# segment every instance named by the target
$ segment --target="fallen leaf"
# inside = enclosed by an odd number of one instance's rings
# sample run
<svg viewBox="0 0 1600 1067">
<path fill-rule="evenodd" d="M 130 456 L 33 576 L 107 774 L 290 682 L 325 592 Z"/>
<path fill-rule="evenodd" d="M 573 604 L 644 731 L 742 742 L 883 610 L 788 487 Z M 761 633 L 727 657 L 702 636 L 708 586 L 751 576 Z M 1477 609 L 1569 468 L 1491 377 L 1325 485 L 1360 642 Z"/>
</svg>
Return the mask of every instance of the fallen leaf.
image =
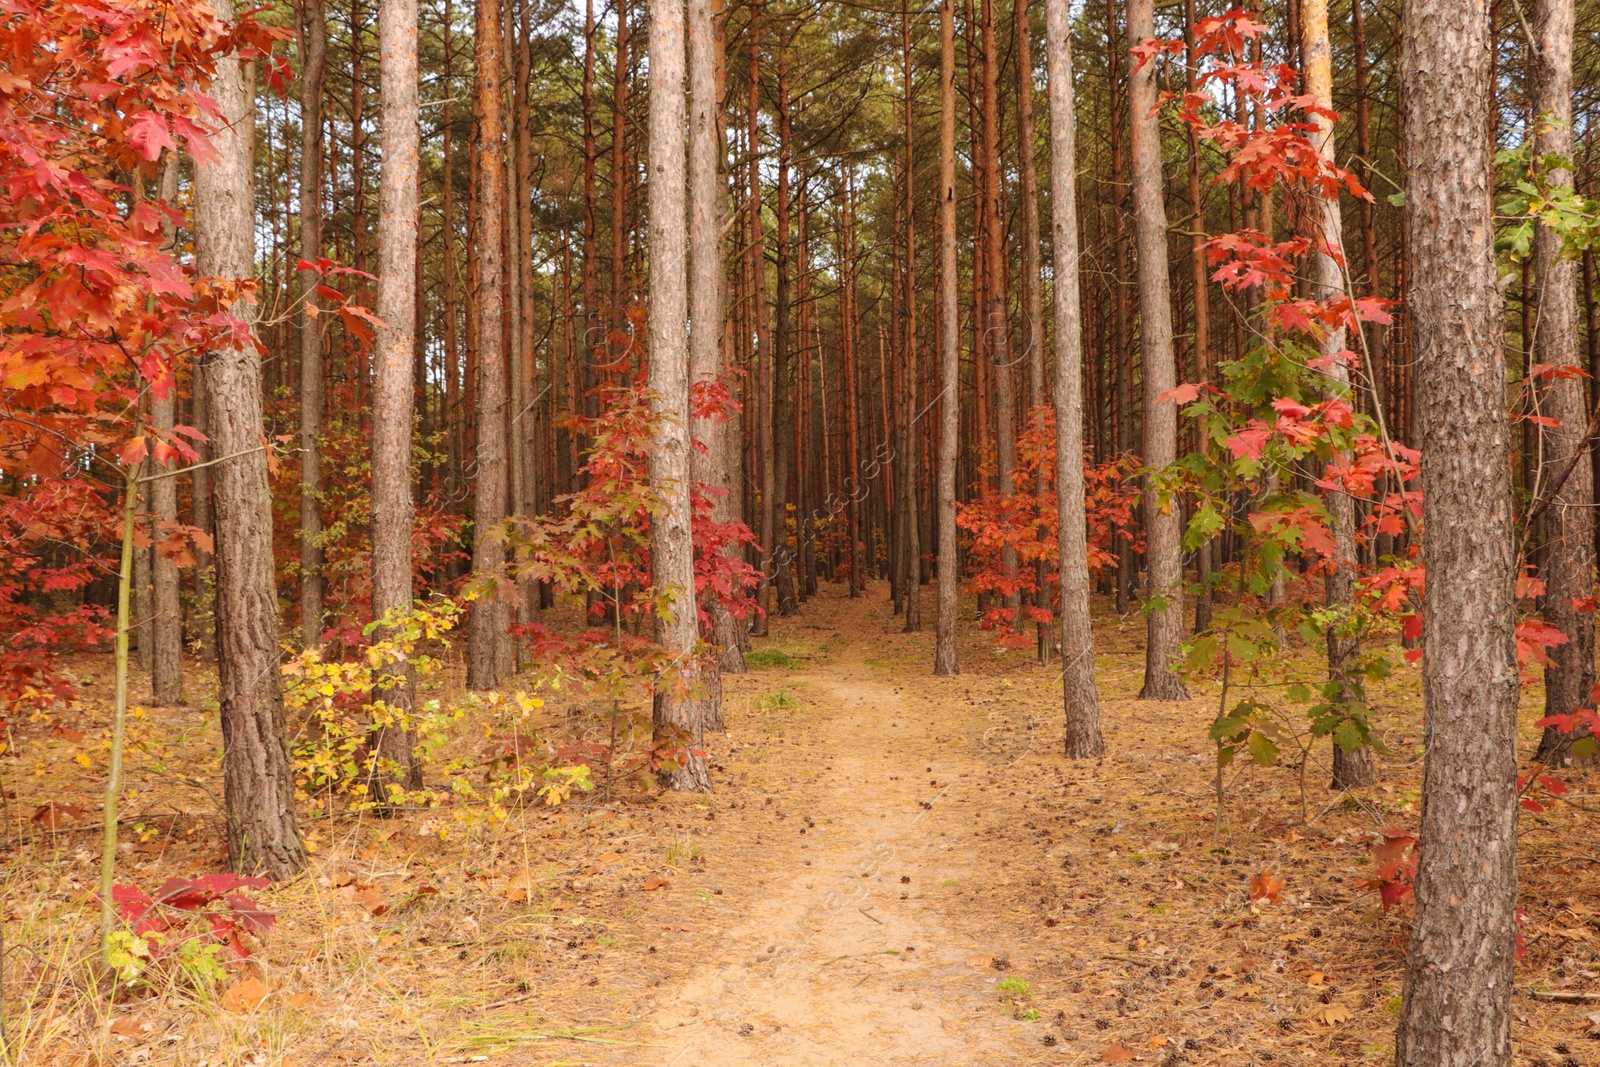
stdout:
<svg viewBox="0 0 1600 1067">
<path fill-rule="evenodd" d="M 1327 976 L 1323 972 L 1312 970 L 1306 977 L 1306 983 L 1308 986 L 1317 987 L 1324 985 L 1327 980 Z"/>
<path fill-rule="evenodd" d="M 1133 1051 L 1118 1043 L 1114 1043 L 1101 1052 L 1101 1062 L 1120 1062 L 1136 1060 L 1137 1056 Z"/>
<path fill-rule="evenodd" d="M 254 976 L 248 976 L 235 981 L 224 989 L 221 1002 L 224 1009 L 231 1012 L 240 1013 L 253 1012 L 261 1006 L 270 994 L 268 988 L 262 980 Z"/>
<path fill-rule="evenodd" d="M 299 1010 L 303 1010 L 313 1006 L 317 1003 L 317 996 L 307 991 L 301 991 L 289 996 L 286 1002 L 289 1007 Z"/>
<path fill-rule="evenodd" d="M 663 930 L 690 933 L 698 932 L 699 928 L 693 924 L 683 923 L 669 923 L 661 925 Z"/>
<path fill-rule="evenodd" d="M 1321 1025 L 1331 1027 L 1339 1025 L 1350 1020 L 1353 1016 L 1352 1012 L 1342 1004 L 1334 1003 L 1320 1007 L 1311 1014 L 1311 1020 Z"/>
<path fill-rule="evenodd" d="M 1251 877 L 1248 884 L 1250 900 L 1257 901 L 1279 902 L 1281 892 L 1285 887 L 1286 883 L 1283 879 L 1275 877 L 1271 869 L 1264 869 L 1261 873 Z"/>
<path fill-rule="evenodd" d="M 122 1036 L 139 1036 L 151 1030 L 151 1024 L 142 1018 L 133 1016 L 124 1016 L 113 1021 L 109 1028 L 111 1033 Z"/>
<path fill-rule="evenodd" d="M 620 853 L 614 851 L 610 851 L 603 854 L 596 858 L 595 865 L 602 867 L 623 860 L 625 857 Z"/>
<path fill-rule="evenodd" d="M 987 970 L 993 966 L 994 958 L 992 955 L 976 955 L 968 957 L 966 964 L 969 968 Z"/>
<path fill-rule="evenodd" d="M 83 818 L 87 813 L 84 809 L 71 805 L 52 802 L 37 807 L 32 817 L 32 821 L 39 824 L 44 829 L 53 831 L 60 828 L 64 821 L 69 818 L 74 820 Z"/>
<path fill-rule="evenodd" d="M 1163 1047 L 1169 1043 L 1169 1039 L 1163 1035 L 1157 1035 L 1149 1040 L 1146 1044 L 1147 1047 L 1154 1048 L 1159 1048 Z"/>
<path fill-rule="evenodd" d="M 74 744 L 82 742 L 85 736 L 84 731 L 63 725 L 59 719 L 52 724 L 52 732 L 53 736 L 62 738 L 69 742 Z"/>
<path fill-rule="evenodd" d="M 513 885 L 506 888 L 503 892 L 504 897 L 508 900 L 514 903 L 520 903 L 525 902 L 528 898 L 528 893 L 526 889 L 520 886 Z"/>
<path fill-rule="evenodd" d="M 661 889 L 669 887 L 671 883 L 667 879 L 653 878 L 643 882 L 643 889 L 649 891 Z"/>
<path fill-rule="evenodd" d="M 389 905 L 382 892 L 375 887 L 366 887 L 358 890 L 353 896 L 354 901 L 362 906 L 373 916 L 380 916 L 389 910 Z"/>
</svg>

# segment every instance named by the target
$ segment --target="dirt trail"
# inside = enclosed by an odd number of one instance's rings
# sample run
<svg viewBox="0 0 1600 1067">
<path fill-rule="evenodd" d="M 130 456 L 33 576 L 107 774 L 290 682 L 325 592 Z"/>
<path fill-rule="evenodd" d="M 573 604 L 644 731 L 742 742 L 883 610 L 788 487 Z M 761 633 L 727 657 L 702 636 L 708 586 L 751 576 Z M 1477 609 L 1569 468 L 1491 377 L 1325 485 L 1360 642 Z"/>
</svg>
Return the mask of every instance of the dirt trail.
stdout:
<svg viewBox="0 0 1600 1067">
<path fill-rule="evenodd" d="M 811 757 L 821 768 L 799 847 L 789 846 L 794 869 L 770 881 L 770 891 L 724 933 L 701 966 L 658 998 L 644 1028 L 663 1049 L 652 1063 L 709 1065 L 982 1064 L 1009 1062 L 1005 1047 L 1023 1037 L 996 1008 L 998 971 L 982 964 L 986 947 L 963 936 L 924 891 L 970 878 L 981 859 L 974 838 L 956 831 L 949 815 L 952 792 L 980 767 L 965 737 L 942 735 L 909 688 L 874 679 L 876 642 L 853 639 L 834 661 L 789 677 L 805 695 L 805 728 L 814 732 Z"/>
</svg>

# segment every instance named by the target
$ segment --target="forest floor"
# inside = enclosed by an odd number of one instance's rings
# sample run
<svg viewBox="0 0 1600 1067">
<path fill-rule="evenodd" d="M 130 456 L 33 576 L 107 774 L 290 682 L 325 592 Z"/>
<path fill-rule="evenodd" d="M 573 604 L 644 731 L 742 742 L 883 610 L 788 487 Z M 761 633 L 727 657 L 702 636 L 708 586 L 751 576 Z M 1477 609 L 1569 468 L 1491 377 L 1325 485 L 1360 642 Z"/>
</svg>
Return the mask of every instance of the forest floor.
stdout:
<svg viewBox="0 0 1600 1067">
<path fill-rule="evenodd" d="M 1195 683 L 1188 703 L 1140 703 L 1142 619 L 1097 616 L 1098 664 L 1108 756 L 1076 764 L 1060 755 L 1060 685 L 1055 670 L 969 634 L 959 677 L 931 677 L 932 631 L 903 635 L 879 584 L 853 602 L 830 586 L 756 644 L 760 669 L 726 679 L 729 732 L 712 740 L 713 795 L 663 795 L 633 784 L 515 812 L 506 823 L 452 821 L 449 806 L 387 819 L 335 816 L 306 822 L 316 851 L 307 874 L 257 894 L 278 923 L 245 965 L 213 987 L 154 981 L 106 993 L 92 991 L 94 877 L 109 659 L 74 664 L 91 694 L 73 720 L 16 723 L 1 775 L 8 795 L 4 991 L 7 1037 L 19 1063 L 304 1067 L 482 1062 L 522 1067 L 924 1064 L 940 1067 L 1043 1064 L 1374 1064 L 1391 1061 L 1408 911 L 1382 912 L 1364 880 L 1382 827 L 1415 828 L 1421 762 L 1418 678 L 1409 667 L 1377 693 L 1375 722 L 1387 745 L 1378 786 L 1357 795 L 1328 792 L 1325 745 L 1302 774 L 1296 766 L 1231 768 L 1221 828 L 1212 791 L 1214 686 Z M 1600 777 L 1569 774 L 1574 799 L 1522 820 L 1525 959 L 1518 967 L 1515 1030 L 1518 1065 L 1600 1064 L 1600 1006 L 1599 919 L 1595 854 L 1584 804 Z M 199 707 L 150 709 L 137 721 L 119 877 L 149 889 L 167 877 L 222 869 L 214 714 Z M 538 730 L 545 740 L 604 737 L 602 717 L 552 701 Z M 1534 743 L 1537 692 L 1524 697 L 1524 742 Z M 480 748 L 489 726 L 471 723 L 455 744 Z M 82 816 L 30 816 L 51 802 Z M 1532 999 L 1530 989 L 1569 995 L 1570 1004 Z M 449 701 L 460 680 L 446 675 L 437 694 Z"/>
</svg>

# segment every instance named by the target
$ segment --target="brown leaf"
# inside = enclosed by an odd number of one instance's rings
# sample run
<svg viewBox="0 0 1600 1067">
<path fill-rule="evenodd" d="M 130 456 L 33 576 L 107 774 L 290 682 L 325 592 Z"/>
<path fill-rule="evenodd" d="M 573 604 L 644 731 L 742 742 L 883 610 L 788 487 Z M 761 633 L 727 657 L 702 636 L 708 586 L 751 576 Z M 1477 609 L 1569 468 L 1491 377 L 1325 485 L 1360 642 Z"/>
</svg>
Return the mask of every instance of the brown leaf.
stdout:
<svg viewBox="0 0 1600 1067">
<path fill-rule="evenodd" d="M 1281 892 L 1285 887 L 1286 883 L 1283 879 L 1275 877 L 1272 869 L 1265 869 L 1260 873 L 1251 877 L 1248 884 L 1250 900 L 1257 901 L 1279 902 Z"/>
<path fill-rule="evenodd" d="M 51 802 L 37 807 L 32 817 L 32 821 L 39 824 L 42 828 L 52 831 L 59 829 L 66 819 L 81 819 L 87 814 L 86 810 L 73 805 Z"/>
<path fill-rule="evenodd" d="M 643 889 L 647 891 L 662 889 L 670 886 L 670 883 L 667 879 L 653 878 L 644 882 Z"/>
<path fill-rule="evenodd" d="M 262 980 L 254 976 L 248 976 L 235 981 L 224 989 L 221 1002 L 224 1009 L 231 1012 L 240 1013 L 252 1012 L 260 1008 L 269 995 L 269 989 Z"/>
<path fill-rule="evenodd" d="M 317 1003 L 317 996 L 307 991 L 301 991 L 289 996 L 286 1002 L 289 1007 L 299 1010 L 304 1010 L 313 1006 Z"/>
<path fill-rule="evenodd" d="M 985 970 L 989 969 L 993 966 L 994 958 L 992 955 L 984 954 L 967 957 L 966 964 L 969 968 Z"/>
<path fill-rule="evenodd" d="M 622 860 L 625 858 L 622 854 L 614 851 L 610 851 L 601 855 L 594 861 L 596 866 L 603 867 Z"/>
<path fill-rule="evenodd" d="M 124 1016 L 114 1020 L 109 1027 L 111 1033 L 121 1036 L 139 1036 L 150 1031 L 152 1025 L 142 1018 L 134 1016 Z"/>
<path fill-rule="evenodd" d="M 1312 1012 L 1310 1018 L 1319 1025 L 1333 1027 L 1348 1021 L 1353 1017 L 1353 1013 L 1346 1006 L 1336 1003 L 1332 1003 L 1323 1006 Z"/>
<path fill-rule="evenodd" d="M 389 904 L 380 890 L 375 887 L 363 887 L 353 894 L 353 900 L 362 906 L 373 916 L 380 916 L 389 910 Z"/>
<path fill-rule="evenodd" d="M 1101 1052 L 1101 1062 L 1120 1062 L 1136 1060 L 1137 1056 L 1133 1051 L 1118 1043 L 1114 1043 Z"/>
<path fill-rule="evenodd" d="M 1317 987 L 1324 985 L 1327 980 L 1327 975 L 1320 971 L 1312 970 L 1306 977 L 1306 983 L 1308 986 Z"/>
</svg>

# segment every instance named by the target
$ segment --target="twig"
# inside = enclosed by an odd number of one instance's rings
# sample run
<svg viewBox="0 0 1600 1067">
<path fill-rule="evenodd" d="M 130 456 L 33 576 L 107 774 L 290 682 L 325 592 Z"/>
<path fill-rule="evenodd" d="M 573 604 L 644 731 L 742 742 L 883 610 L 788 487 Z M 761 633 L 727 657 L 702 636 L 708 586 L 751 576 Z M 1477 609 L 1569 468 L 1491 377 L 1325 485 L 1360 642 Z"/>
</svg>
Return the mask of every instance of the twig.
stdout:
<svg viewBox="0 0 1600 1067">
<path fill-rule="evenodd" d="M 1524 992 L 1528 998 L 1564 1003 L 1577 1003 L 1600 1002 L 1600 993 L 1569 992 L 1528 989 Z"/>
</svg>

